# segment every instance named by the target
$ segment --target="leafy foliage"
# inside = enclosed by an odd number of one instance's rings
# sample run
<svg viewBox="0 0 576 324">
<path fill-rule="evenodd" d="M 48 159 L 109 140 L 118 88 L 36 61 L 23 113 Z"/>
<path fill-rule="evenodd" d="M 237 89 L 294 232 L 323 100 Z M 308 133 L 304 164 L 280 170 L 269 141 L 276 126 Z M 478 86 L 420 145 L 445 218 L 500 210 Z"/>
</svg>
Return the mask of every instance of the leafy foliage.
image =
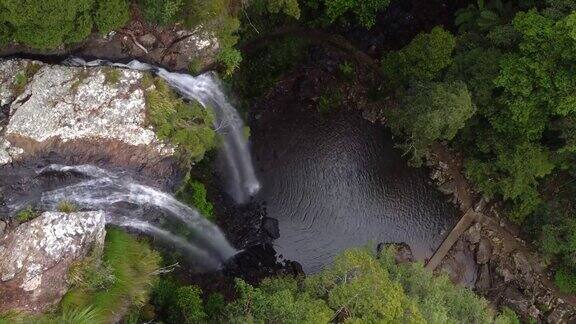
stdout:
<svg viewBox="0 0 576 324">
<path fill-rule="evenodd" d="M 181 286 L 172 278 L 168 277 L 160 279 L 153 292 L 152 301 L 156 309 L 160 312 L 159 315 L 166 319 L 168 323 L 196 323 L 204 321 L 207 317 L 201 297 L 202 292 L 200 288 L 189 285 Z"/>
<path fill-rule="evenodd" d="M 232 48 L 224 48 L 218 55 L 218 60 L 224 65 L 225 69 L 225 74 L 229 76 L 239 67 L 242 60 L 242 56 L 240 52 L 236 49 Z"/>
<path fill-rule="evenodd" d="M 256 288 L 237 278 L 236 284 L 239 298 L 225 308 L 230 323 L 278 322 L 295 323 L 324 323 L 329 322 L 332 317 L 332 312 L 323 300 L 316 299 L 308 293 L 298 289 L 298 285 L 295 279 L 287 278 L 279 278 L 277 279 L 265 280 L 260 287 Z"/>
<path fill-rule="evenodd" d="M 155 131 L 159 138 L 164 139 L 177 146 L 182 159 L 186 163 L 201 160 L 206 152 L 216 146 L 216 134 L 212 127 L 213 119 L 212 111 L 203 107 L 197 102 L 186 103 L 174 93 L 172 89 L 161 79 L 155 78 L 153 82 L 155 87 L 146 91 L 146 100 L 148 108 L 148 121 L 154 127 Z"/>
<path fill-rule="evenodd" d="M 471 291 L 453 286 L 446 276 L 436 277 L 419 264 L 395 265 L 392 249 L 387 250 L 378 258 L 366 250 L 360 249 L 351 249 L 338 256 L 333 265 L 320 273 L 308 277 L 303 282 L 293 278 L 281 278 L 267 279 L 257 288 L 247 284 L 241 280 L 237 280 L 238 298 L 225 309 L 231 322 L 325 323 L 334 320 L 350 322 L 377 322 L 388 323 L 392 322 L 421 323 L 484 323 L 491 322 L 493 318 L 487 303 L 474 295 Z"/>
<path fill-rule="evenodd" d="M 177 22 L 179 18 L 179 11 L 183 8 L 184 4 L 184 0 L 142 0 L 141 3 L 146 19 L 149 21 L 157 23 L 161 25 L 166 25 Z"/>
<path fill-rule="evenodd" d="M 452 63 L 452 59 L 451 55 L 455 45 L 455 38 L 441 27 L 434 27 L 431 32 L 426 34 L 422 33 L 417 36 L 411 41 L 409 45 L 398 51 L 389 53 L 384 56 L 382 60 L 382 67 L 390 82 L 394 84 L 406 84 L 410 82 L 427 81 L 431 81 L 435 79 L 441 71 Z"/>
<path fill-rule="evenodd" d="M 398 110 L 389 109 L 387 116 L 394 133 L 407 136 L 407 142 L 403 146 L 406 151 L 411 153 L 413 163 L 419 165 L 429 146 L 437 140 L 452 140 L 458 131 L 474 113 L 475 109 L 471 97 L 465 84 L 458 81 L 451 83 L 417 83 L 412 85 L 406 94 L 402 95 L 401 104 Z"/>
<path fill-rule="evenodd" d="M 41 49 L 55 48 L 62 44 L 76 43 L 85 39 L 91 32 L 95 25 L 101 33 L 106 33 L 125 24 L 129 17 L 127 0 L 76 0 L 72 1 L 64 0 L 33 0 L 24 2 L 16 0 L 0 0 L 0 42 L 14 41 L 30 47 Z"/>
<path fill-rule="evenodd" d="M 207 200 L 206 194 L 207 194 L 205 186 L 201 182 L 194 180 L 190 179 L 190 177 L 187 177 L 184 182 L 181 188 L 177 191 L 176 196 L 181 200 L 193 207 L 197 209 L 202 215 L 211 220 L 215 219 L 214 218 L 214 207 L 212 203 Z"/>
<path fill-rule="evenodd" d="M 353 18 L 361 26 L 368 29 L 374 26 L 376 22 L 376 16 L 378 12 L 387 8 L 390 2 L 389 0 L 308 0 L 303 2 L 309 7 L 316 9 L 323 8 L 323 12 L 320 19 L 330 23 L 334 23 L 338 21 L 343 22 L 349 17 Z"/>
<path fill-rule="evenodd" d="M 184 323 L 196 323 L 206 318 L 206 315 L 203 309 L 203 304 L 200 295 L 202 291 L 198 287 L 192 286 L 184 286 L 177 289 L 176 294 L 176 306 L 180 311 L 184 319 Z"/>
<path fill-rule="evenodd" d="M 128 21 L 130 17 L 129 10 L 129 4 L 127 0 L 97 0 L 96 7 L 94 14 L 95 25 L 102 34 L 106 34 L 125 25 Z"/>
</svg>

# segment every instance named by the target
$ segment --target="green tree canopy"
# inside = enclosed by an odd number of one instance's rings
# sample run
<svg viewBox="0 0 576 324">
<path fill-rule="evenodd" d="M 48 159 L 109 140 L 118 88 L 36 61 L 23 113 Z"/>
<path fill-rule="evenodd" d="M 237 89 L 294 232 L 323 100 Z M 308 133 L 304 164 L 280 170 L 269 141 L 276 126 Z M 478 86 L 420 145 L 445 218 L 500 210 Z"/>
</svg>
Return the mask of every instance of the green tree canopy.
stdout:
<svg viewBox="0 0 576 324">
<path fill-rule="evenodd" d="M 464 83 L 458 81 L 450 83 L 430 82 L 413 84 L 402 96 L 399 109 L 390 109 L 385 112 L 390 126 L 397 135 L 404 135 L 407 139 L 406 144 L 402 145 L 406 150 L 412 154 L 414 164 L 419 165 L 429 146 L 437 140 L 452 140 L 458 131 L 474 113 L 475 109 L 469 91 Z"/>
<path fill-rule="evenodd" d="M 318 274 L 310 276 L 303 281 L 292 278 L 277 278 L 265 280 L 260 287 L 254 287 L 240 280 L 236 284 L 240 296 L 226 308 L 230 323 L 260 323 L 264 322 L 285 323 L 325 323 L 335 319 L 353 323 L 488 323 L 495 320 L 486 302 L 470 291 L 453 285 L 446 276 L 436 277 L 420 264 L 409 264 L 397 265 L 394 261 L 394 250 L 388 249 L 379 257 L 364 249 L 351 249 L 337 257 L 333 265 Z M 514 323 L 515 315 L 507 313 L 497 318 L 498 323 Z"/>
<path fill-rule="evenodd" d="M 410 82 L 423 81 L 432 81 L 438 76 L 440 72 L 452 63 L 452 52 L 455 46 L 455 40 L 452 34 L 441 27 L 435 27 L 428 33 L 421 33 L 412 40 L 409 45 L 398 51 L 389 53 L 384 56 L 382 60 L 382 65 L 384 72 L 389 80 L 393 84 L 406 84 Z"/>
<path fill-rule="evenodd" d="M 120 27 L 126 23 L 129 17 L 127 0 L 32 0 L 28 1 L 12 0 L 0 0 L 0 43 L 12 41 L 35 48 L 44 49 L 54 48 L 62 44 L 79 42 L 85 39 L 92 31 L 95 24 L 99 31 L 105 33 Z"/>
</svg>

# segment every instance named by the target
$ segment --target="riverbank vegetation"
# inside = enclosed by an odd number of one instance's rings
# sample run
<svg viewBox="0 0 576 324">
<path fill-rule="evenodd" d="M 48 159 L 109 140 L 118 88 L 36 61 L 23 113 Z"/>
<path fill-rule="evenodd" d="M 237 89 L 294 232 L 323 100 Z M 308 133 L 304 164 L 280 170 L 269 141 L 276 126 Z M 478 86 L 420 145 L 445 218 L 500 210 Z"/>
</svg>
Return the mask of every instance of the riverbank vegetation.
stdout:
<svg viewBox="0 0 576 324">
<path fill-rule="evenodd" d="M 205 109 L 199 102 L 185 102 L 173 91 L 165 81 L 157 77 L 147 77 L 144 81 L 148 90 L 146 90 L 147 117 L 148 121 L 153 127 L 158 137 L 167 141 L 175 146 L 182 162 L 186 168 L 190 168 L 190 163 L 196 162 L 202 160 L 206 152 L 214 148 L 217 143 L 217 139 L 213 124 L 214 116 L 212 111 L 209 107 Z"/>
<path fill-rule="evenodd" d="M 399 264 L 395 262 L 393 248 L 387 248 L 378 256 L 364 249 L 354 249 L 346 251 L 336 258 L 332 266 L 307 278 L 286 276 L 266 279 L 258 286 L 253 286 L 240 279 L 236 280 L 237 299 L 227 302 L 217 293 L 201 299 L 202 291 L 196 286 L 181 286 L 169 278 L 161 280 L 154 291 L 153 303 L 157 310 L 168 311 L 164 317 L 166 323 L 195 323 L 199 322 L 228 323 L 303 323 L 352 322 L 461 323 L 519 323 L 513 312 L 508 311 L 496 316 L 486 302 L 466 289 L 454 286 L 446 276 L 434 276 L 419 264 Z"/>
</svg>

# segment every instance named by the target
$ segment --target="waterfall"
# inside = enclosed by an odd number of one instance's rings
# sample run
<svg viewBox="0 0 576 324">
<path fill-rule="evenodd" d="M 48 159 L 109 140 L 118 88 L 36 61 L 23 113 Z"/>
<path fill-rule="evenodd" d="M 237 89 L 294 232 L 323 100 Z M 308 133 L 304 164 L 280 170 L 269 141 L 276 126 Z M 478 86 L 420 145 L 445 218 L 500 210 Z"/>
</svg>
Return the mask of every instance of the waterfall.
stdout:
<svg viewBox="0 0 576 324">
<path fill-rule="evenodd" d="M 107 222 L 112 224 L 137 230 L 151 235 L 160 240 L 176 246 L 201 268 L 205 270 L 215 270 L 225 261 L 235 254 L 236 250 L 230 245 L 218 227 L 207 220 L 196 210 L 180 202 L 170 195 L 147 186 L 136 183 L 130 179 L 118 174 L 89 165 L 71 166 L 51 165 L 38 171 L 39 175 L 62 172 L 71 172 L 84 175 L 86 178 L 77 183 L 43 193 L 40 199 L 41 207 L 48 210 L 54 210 L 63 201 L 69 201 L 84 209 L 102 210 L 106 212 Z M 142 208 L 148 209 L 153 208 L 172 218 L 173 222 L 178 224 L 178 229 L 185 229 L 190 233 L 190 237 L 184 238 L 157 226 L 142 217 Z"/>
<path fill-rule="evenodd" d="M 78 66 L 94 66 L 107 65 L 144 71 L 151 71 L 163 79 L 186 99 L 197 101 L 205 107 L 211 107 L 215 112 L 216 116 L 214 124 L 215 129 L 220 133 L 223 139 L 222 152 L 225 158 L 227 168 L 226 169 L 227 191 L 237 203 L 246 203 L 250 197 L 258 192 L 260 188 L 260 184 L 256 176 L 247 140 L 244 134 L 244 122 L 236 110 L 227 99 L 222 89 L 220 82 L 216 77 L 214 73 L 210 72 L 194 77 L 188 74 L 170 72 L 162 68 L 157 67 L 134 60 L 127 64 L 112 63 L 104 60 L 96 60 L 88 62 L 78 58 L 67 59 L 67 64 Z"/>
</svg>

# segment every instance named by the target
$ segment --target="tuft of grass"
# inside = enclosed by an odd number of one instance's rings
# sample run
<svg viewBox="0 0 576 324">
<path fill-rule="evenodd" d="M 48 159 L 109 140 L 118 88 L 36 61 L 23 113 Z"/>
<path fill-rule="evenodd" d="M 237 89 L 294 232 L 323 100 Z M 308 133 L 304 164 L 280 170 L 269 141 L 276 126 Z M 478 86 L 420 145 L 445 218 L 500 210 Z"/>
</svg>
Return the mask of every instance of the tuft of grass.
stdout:
<svg viewBox="0 0 576 324">
<path fill-rule="evenodd" d="M 212 126 L 214 117 L 211 109 L 206 109 L 197 102 L 185 102 L 168 86 L 164 80 L 155 77 L 154 82 L 154 88 L 147 91 L 146 96 L 148 119 L 148 123 L 152 125 L 158 137 L 167 141 L 176 146 L 183 162 L 187 164 L 201 160 L 207 152 L 216 146 L 216 134 Z"/>
<path fill-rule="evenodd" d="M 84 308 L 64 308 L 60 314 L 55 314 L 47 313 L 49 314 L 36 315 L 25 313 L 11 312 L 0 314 L 0 324 L 27 324 L 31 323 L 38 324 L 85 324 L 102 323 L 102 320 L 100 316 L 93 307 L 88 307 Z"/>
<path fill-rule="evenodd" d="M 556 271 L 554 279 L 555 283 L 562 293 L 572 294 L 576 293 L 576 273 L 568 267 L 563 267 Z"/>
<path fill-rule="evenodd" d="M 351 80 L 354 74 L 354 67 L 352 63 L 348 61 L 342 62 L 344 63 L 339 64 L 339 69 L 340 73 L 344 79 L 349 80 Z"/>
<path fill-rule="evenodd" d="M 159 254 L 151 249 L 148 244 L 133 237 L 127 233 L 115 228 L 110 228 L 107 233 L 103 255 L 102 262 L 110 267 L 111 273 L 115 278 L 114 282 L 104 289 L 92 290 L 80 285 L 71 289 L 62 300 L 62 309 L 74 309 L 92 307 L 103 320 L 103 322 L 110 322 L 119 314 L 126 312 L 131 308 L 136 309 L 141 308 L 148 300 L 150 291 L 156 279 L 155 273 L 159 268 L 161 259 Z"/>
<path fill-rule="evenodd" d="M 113 85 L 120 83 L 121 72 L 117 69 L 109 67 L 104 67 L 105 82 L 103 83 Z"/>
<path fill-rule="evenodd" d="M 62 201 L 58 204 L 57 209 L 59 212 L 66 213 L 73 213 L 78 211 L 78 207 L 73 203 L 69 201 L 63 200 L 65 201 Z"/>
<path fill-rule="evenodd" d="M 23 223 L 31 220 L 39 216 L 40 215 L 39 211 L 38 211 L 31 206 L 29 206 L 22 210 L 21 210 L 17 213 L 16 213 L 15 217 L 18 222 Z"/>
<path fill-rule="evenodd" d="M 17 96 L 24 92 L 24 90 L 28 82 L 28 80 L 24 72 L 20 71 L 15 76 L 13 81 L 12 88 L 15 93 L 16 97 Z"/>
<path fill-rule="evenodd" d="M 77 93 L 79 87 L 84 81 L 88 76 L 89 74 L 88 70 L 85 68 L 84 68 L 80 70 L 76 78 L 72 84 L 71 87 L 72 92 Z"/>
<path fill-rule="evenodd" d="M 188 70 L 192 75 L 196 75 L 199 74 L 202 69 L 202 61 L 198 58 L 192 58 L 188 65 Z"/>
<path fill-rule="evenodd" d="M 96 292 L 102 290 L 106 290 L 114 284 L 116 280 L 112 268 L 109 264 L 102 261 L 97 253 L 93 252 L 91 255 L 78 262 L 73 263 L 68 272 L 70 284 L 77 289 L 89 292 Z"/>
</svg>

